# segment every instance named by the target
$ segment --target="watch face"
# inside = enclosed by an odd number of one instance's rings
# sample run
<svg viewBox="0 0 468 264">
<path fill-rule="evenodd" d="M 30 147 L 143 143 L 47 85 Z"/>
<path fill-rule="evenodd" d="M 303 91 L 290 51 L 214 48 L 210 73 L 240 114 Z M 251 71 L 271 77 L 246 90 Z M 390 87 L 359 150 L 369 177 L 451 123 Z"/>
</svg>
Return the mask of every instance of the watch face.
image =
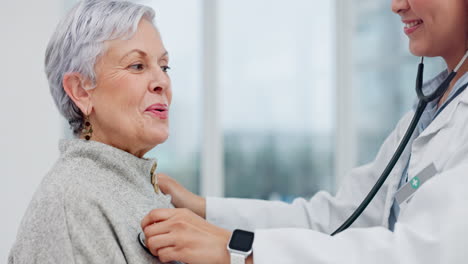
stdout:
<svg viewBox="0 0 468 264">
<path fill-rule="evenodd" d="M 252 247 L 254 237 L 254 233 L 237 229 L 233 231 L 232 237 L 229 244 L 229 248 L 235 250 L 244 252 L 248 252 Z"/>
</svg>

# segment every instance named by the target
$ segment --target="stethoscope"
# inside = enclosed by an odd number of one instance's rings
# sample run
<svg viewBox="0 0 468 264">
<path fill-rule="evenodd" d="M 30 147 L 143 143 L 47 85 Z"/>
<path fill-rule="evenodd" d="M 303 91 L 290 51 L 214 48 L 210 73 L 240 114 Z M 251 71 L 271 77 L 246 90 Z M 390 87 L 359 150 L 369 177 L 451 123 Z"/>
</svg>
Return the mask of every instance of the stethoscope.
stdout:
<svg viewBox="0 0 468 264">
<path fill-rule="evenodd" d="M 358 207 L 348 219 L 330 235 L 333 236 L 349 228 L 362 213 L 370 203 L 380 189 L 394 167 L 396 163 L 401 156 L 409 141 L 424 110 L 429 102 L 436 100 L 446 92 L 451 82 L 457 74 L 458 71 L 468 57 L 468 50 L 457 66 L 446 78 L 433 93 L 426 95 L 422 92 L 424 65 L 424 57 L 422 57 L 418 69 L 416 81 L 416 91 L 419 101 L 417 108 L 409 126 L 395 152 L 376 183 Z M 139 243 L 147 252 L 151 254 L 148 249 L 145 242 L 144 234 L 141 232 L 136 236 Z M 463 88 L 458 90 L 457 94 L 450 99 L 443 107 L 447 105 L 459 94 L 466 88 L 466 84 Z"/>
<path fill-rule="evenodd" d="M 348 219 L 330 235 L 333 236 L 345 230 L 353 224 L 356 219 L 360 216 L 375 196 L 387 178 L 406 147 L 416 127 L 427 104 L 437 99 L 446 92 L 451 82 L 457 74 L 458 71 L 468 57 L 468 50 L 457 66 L 446 78 L 433 93 L 425 96 L 422 90 L 423 83 L 424 57 L 422 57 L 418 69 L 416 81 L 416 91 L 419 101 L 417 108 L 409 126 L 395 152 L 376 183 L 358 207 Z M 458 90 L 456 94 L 448 101 L 445 104 L 441 110 L 446 106 L 468 86 L 466 85 Z"/>
</svg>

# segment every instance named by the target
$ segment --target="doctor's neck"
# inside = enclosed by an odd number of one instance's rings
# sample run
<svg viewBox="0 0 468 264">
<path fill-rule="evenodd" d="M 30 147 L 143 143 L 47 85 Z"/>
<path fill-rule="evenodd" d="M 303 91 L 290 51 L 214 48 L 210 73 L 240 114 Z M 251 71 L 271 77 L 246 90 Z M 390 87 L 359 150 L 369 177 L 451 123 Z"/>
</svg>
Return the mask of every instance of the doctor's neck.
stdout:
<svg viewBox="0 0 468 264">
<path fill-rule="evenodd" d="M 454 86 L 460 78 L 464 76 L 468 71 L 468 59 L 465 59 L 468 54 L 468 50 L 464 50 L 466 51 L 463 53 L 457 54 L 457 56 L 453 56 L 452 58 L 448 58 L 444 57 L 445 62 L 446 61 L 448 73 L 457 68 L 458 65 L 457 74 L 455 77 L 451 82 L 447 90 L 439 101 L 438 105 L 439 107 L 446 101 Z M 461 61 L 465 58 L 464 62 Z M 461 65 L 458 64 L 462 63 Z"/>
<path fill-rule="evenodd" d="M 454 49 L 448 54 L 442 56 L 447 66 L 448 71 L 450 72 L 456 68 L 462 61 L 464 57 L 468 52 L 468 47 L 463 48 L 459 49 Z M 460 68 L 458 72 L 462 73 L 462 72 L 467 70 L 468 66 L 467 60 L 465 60 Z"/>
</svg>

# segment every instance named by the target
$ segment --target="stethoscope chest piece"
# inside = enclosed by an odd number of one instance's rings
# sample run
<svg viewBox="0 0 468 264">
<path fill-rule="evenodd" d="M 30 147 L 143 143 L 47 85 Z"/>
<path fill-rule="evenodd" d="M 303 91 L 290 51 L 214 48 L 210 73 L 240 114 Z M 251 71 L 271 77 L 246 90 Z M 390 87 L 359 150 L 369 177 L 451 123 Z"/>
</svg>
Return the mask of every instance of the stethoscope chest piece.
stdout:
<svg viewBox="0 0 468 264">
<path fill-rule="evenodd" d="M 143 232 L 140 232 L 137 237 L 137 239 L 140 245 L 150 254 L 151 254 L 151 253 L 147 247 L 145 241 L 145 236 Z"/>
</svg>

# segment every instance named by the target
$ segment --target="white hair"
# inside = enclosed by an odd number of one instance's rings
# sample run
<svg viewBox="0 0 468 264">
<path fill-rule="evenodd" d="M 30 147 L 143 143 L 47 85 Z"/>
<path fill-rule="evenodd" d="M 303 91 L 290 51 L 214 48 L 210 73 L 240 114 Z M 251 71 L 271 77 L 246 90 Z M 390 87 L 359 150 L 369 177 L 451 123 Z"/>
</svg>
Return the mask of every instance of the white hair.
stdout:
<svg viewBox="0 0 468 264">
<path fill-rule="evenodd" d="M 60 21 L 47 46 L 45 60 L 45 70 L 49 83 L 51 94 L 61 114 L 67 119 L 74 134 L 78 135 L 83 126 L 84 115 L 66 93 L 63 87 L 63 78 L 65 74 L 74 72 L 79 73 L 87 80 L 91 82 L 89 89 L 95 88 L 96 78 L 94 69 L 97 58 L 105 52 L 105 41 L 116 39 L 129 39 L 136 33 L 139 21 L 144 18 L 153 23 L 154 15 L 154 10 L 149 7 L 126 1 L 110 0 L 84 0 L 77 3 L 75 7 Z"/>
</svg>

